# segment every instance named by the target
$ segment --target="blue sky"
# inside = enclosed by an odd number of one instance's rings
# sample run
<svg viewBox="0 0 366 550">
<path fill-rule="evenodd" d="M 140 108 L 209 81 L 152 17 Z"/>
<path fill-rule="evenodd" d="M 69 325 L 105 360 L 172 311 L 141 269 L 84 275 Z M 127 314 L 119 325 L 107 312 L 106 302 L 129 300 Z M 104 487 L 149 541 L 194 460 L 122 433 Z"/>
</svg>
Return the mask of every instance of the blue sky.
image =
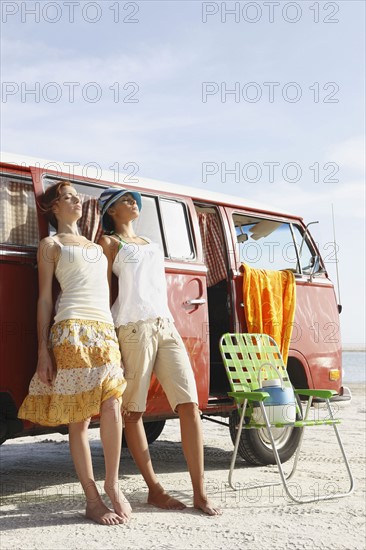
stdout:
<svg viewBox="0 0 366 550">
<path fill-rule="evenodd" d="M 6 151 L 69 162 L 98 163 L 104 168 L 133 162 L 138 165 L 138 178 L 148 177 L 228 193 L 263 202 L 302 215 L 306 222 L 319 220 L 312 230 L 323 254 L 329 258 L 329 243 L 333 241 L 331 211 L 334 204 L 339 255 L 339 270 L 343 311 L 341 318 L 342 337 L 345 342 L 365 342 L 364 305 L 364 117 L 364 86 L 365 4 L 361 1 L 315 2 L 221 2 L 179 1 L 116 2 L 106 0 L 100 2 L 2 1 L 2 101 L 1 148 Z M 326 266 L 335 282 L 335 262 L 329 261 Z"/>
</svg>

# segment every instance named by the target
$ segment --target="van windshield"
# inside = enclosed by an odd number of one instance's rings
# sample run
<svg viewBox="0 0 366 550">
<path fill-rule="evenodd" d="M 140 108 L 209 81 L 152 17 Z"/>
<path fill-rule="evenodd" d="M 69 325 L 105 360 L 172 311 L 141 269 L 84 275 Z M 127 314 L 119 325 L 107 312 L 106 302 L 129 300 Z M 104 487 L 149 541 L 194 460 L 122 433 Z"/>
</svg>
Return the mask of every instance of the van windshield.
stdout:
<svg viewBox="0 0 366 550">
<path fill-rule="evenodd" d="M 278 270 L 289 269 L 297 273 L 310 273 L 313 265 L 316 254 L 308 240 L 303 238 L 303 231 L 298 225 L 278 220 L 266 219 L 243 215 L 234 214 L 233 218 L 237 238 L 238 256 L 240 263 L 245 263 L 253 267 L 263 269 Z"/>
</svg>

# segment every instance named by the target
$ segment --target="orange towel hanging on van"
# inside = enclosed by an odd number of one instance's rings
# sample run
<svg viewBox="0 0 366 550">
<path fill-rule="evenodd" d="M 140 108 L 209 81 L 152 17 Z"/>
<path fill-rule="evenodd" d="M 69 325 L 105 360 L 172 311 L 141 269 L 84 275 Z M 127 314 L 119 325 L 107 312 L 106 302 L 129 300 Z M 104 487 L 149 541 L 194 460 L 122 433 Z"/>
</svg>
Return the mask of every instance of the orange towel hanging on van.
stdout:
<svg viewBox="0 0 366 550">
<path fill-rule="evenodd" d="M 244 309 L 248 332 L 253 333 L 265 333 L 273 337 L 279 346 L 285 365 L 287 361 L 295 312 L 296 298 L 296 287 L 294 274 L 290 270 L 276 271 L 252 268 L 243 263 L 244 270 L 243 285 Z"/>
</svg>

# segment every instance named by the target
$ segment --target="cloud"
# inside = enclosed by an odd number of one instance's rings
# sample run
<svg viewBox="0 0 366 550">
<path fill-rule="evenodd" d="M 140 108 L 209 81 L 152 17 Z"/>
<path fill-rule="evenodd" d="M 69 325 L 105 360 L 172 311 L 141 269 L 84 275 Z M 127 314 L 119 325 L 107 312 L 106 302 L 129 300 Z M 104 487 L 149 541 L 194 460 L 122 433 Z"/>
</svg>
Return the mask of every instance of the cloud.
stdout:
<svg viewBox="0 0 366 550">
<path fill-rule="evenodd" d="M 2 79 L 6 81 L 25 82 L 47 82 L 54 81 L 59 83 L 72 81 L 77 82 L 87 82 L 96 81 L 101 85 L 111 85 L 117 80 L 124 82 L 135 81 L 146 83 L 172 79 L 185 67 L 192 62 L 192 55 L 177 54 L 163 45 L 152 50 L 146 43 L 137 53 L 120 53 L 113 51 L 106 55 L 90 54 L 80 54 L 79 51 L 68 48 L 58 48 L 36 40 L 30 44 L 21 40 L 3 39 L 3 55 L 7 62 L 3 69 Z"/>
<path fill-rule="evenodd" d="M 355 180 L 337 186 L 330 190 L 329 186 L 322 189 L 318 187 L 314 190 L 306 187 L 297 187 L 296 184 L 290 184 L 286 182 L 282 182 L 271 187 L 267 185 L 265 189 L 251 195 L 251 198 L 280 208 L 296 214 L 304 215 L 304 211 L 310 211 L 312 216 L 328 213 L 331 204 L 333 203 L 339 217 L 348 218 L 351 214 L 353 218 L 365 219 L 365 187 L 362 181 Z"/>
<path fill-rule="evenodd" d="M 357 136 L 348 139 L 340 143 L 329 146 L 327 150 L 327 156 L 336 160 L 338 164 L 358 171 L 363 172 L 365 167 L 365 142 L 363 136 Z"/>
</svg>

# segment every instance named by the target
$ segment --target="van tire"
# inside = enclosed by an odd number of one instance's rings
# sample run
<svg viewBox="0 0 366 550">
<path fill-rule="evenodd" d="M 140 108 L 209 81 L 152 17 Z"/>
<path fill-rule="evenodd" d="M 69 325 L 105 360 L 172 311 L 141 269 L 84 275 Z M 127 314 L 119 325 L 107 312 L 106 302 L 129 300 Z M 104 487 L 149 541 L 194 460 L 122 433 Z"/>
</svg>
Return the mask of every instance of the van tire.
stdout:
<svg viewBox="0 0 366 550">
<path fill-rule="evenodd" d="M 248 464 L 260 466 L 276 464 L 275 457 L 265 428 L 260 429 L 243 429 L 239 442 L 238 453 Z M 279 456 L 282 463 L 288 461 L 294 454 L 298 446 L 303 428 L 298 428 L 289 427 L 285 428 L 276 428 L 272 429 Z M 237 428 L 239 421 L 239 415 L 237 409 L 230 415 L 229 422 L 230 435 L 234 445 L 237 434 Z M 297 414 L 297 420 L 301 419 L 301 414 Z"/>
<path fill-rule="evenodd" d="M 151 444 L 160 436 L 165 426 L 166 421 L 164 420 L 158 420 L 160 421 L 156 421 L 148 422 L 144 423 L 144 427 L 148 443 Z"/>
<path fill-rule="evenodd" d="M 149 445 L 153 443 L 161 434 L 164 428 L 166 421 L 164 420 L 158 420 L 160 421 L 144 422 L 144 427 L 147 440 Z M 122 444 L 123 447 L 128 447 L 126 440 L 123 433 Z"/>
<path fill-rule="evenodd" d="M 6 418 L 2 415 L 0 415 L 0 445 L 4 443 L 6 441 L 7 437 L 7 430 L 8 432 Z"/>
<path fill-rule="evenodd" d="M 20 433 L 23 429 L 23 422 L 17 416 L 18 411 L 14 400 L 12 396 L 9 392 L 0 392 L 0 444 L 4 443 L 8 439 L 13 437 Z"/>
</svg>

